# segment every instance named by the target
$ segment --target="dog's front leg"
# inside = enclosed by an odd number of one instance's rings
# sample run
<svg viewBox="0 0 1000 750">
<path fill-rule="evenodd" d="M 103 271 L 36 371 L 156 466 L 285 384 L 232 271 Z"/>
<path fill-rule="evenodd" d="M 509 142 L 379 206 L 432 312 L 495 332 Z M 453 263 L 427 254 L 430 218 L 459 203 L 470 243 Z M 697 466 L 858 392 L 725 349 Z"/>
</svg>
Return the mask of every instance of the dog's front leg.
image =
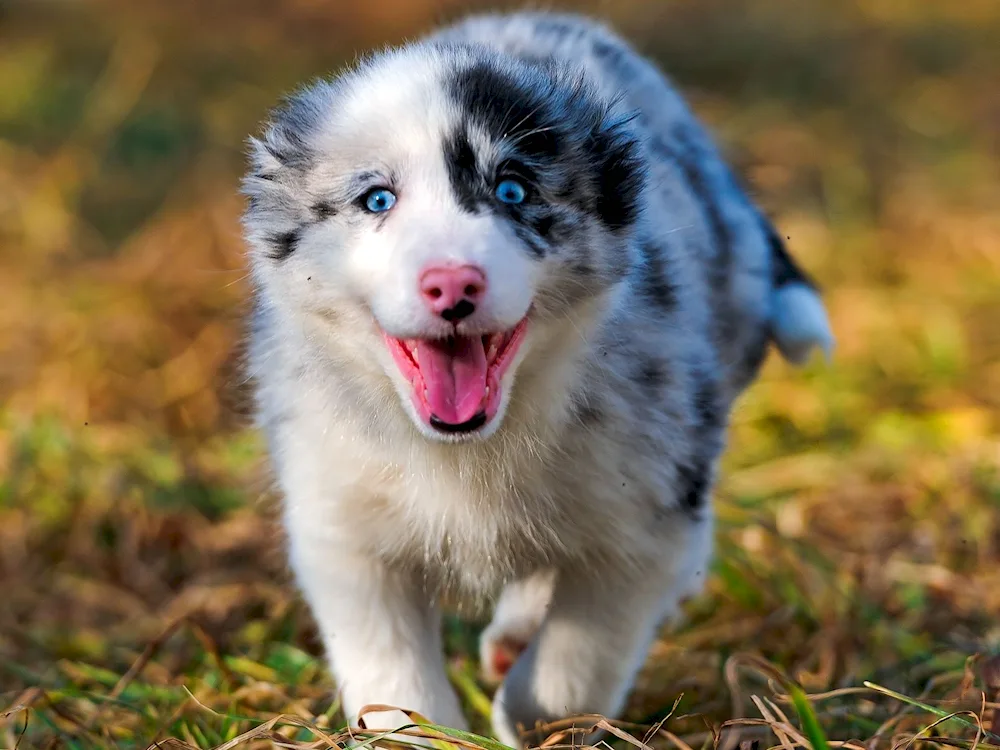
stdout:
<svg viewBox="0 0 1000 750">
<path fill-rule="evenodd" d="M 677 612 L 678 602 L 695 588 L 693 580 L 703 577 L 708 548 L 704 533 L 693 533 L 665 553 L 664 558 L 626 571 L 611 566 L 567 567 L 558 572 L 550 606 L 534 639 L 513 665 L 493 702 L 493 727 L 500 740 L 514 747 L 523 747 L 517 726 L 531 730 L 537 722 L 548 722 L 592 713 L 615 719 L 623 707 L 635 677 L 664 618 Z M 533 737 L 533 745 L 545 737 Z"/>
<path fill-rule="evenodd" d="M 380 561 L 353 550 L 349 540 L 339 540 L 308 519 L 301 523 L 289 522 L 292 566 L 320 629 L 333 675 L 341 692 L 344 711 L 352 726 L 357 726 L 357 712 L 367 704 L 384 704 L 418 712 L 433 722 L 464 729 L 466 723 L 444 670 L 438 606 L 410 574 L 388 568 Z M 373 729 L 394 729 L 410 721 L 400 712 L 367 713 L 364 724 Z"/>
</svg>

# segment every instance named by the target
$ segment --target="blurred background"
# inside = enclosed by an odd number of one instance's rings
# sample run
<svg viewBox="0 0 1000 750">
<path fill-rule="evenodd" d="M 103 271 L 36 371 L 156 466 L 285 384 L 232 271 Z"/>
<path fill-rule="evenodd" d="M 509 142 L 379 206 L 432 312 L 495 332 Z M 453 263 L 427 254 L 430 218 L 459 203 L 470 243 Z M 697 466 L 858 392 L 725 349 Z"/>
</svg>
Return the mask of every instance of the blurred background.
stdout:
<svg viewBox="0 0 1000 750">
<path fill-rule="evenodd" d="M 281 712 L 325 728 L 342 725 L 311 622 L 288 580 L 260 440 L 246 425 L 246 386 L 237 367 L 247 289 L 238 220 L 245 140 L 283 93 L 314 76 L 330 74 L 369 48 L 402 41 L 469 10 L 504 7 L 471 0 L 239 0 L 39 0 L 0 3 L 0 747 L 34 747 L 144 747 L 157 738 L 210 748 Z M 687 622 L 656 645 L 630 704 L 628 718 L 642 722 L 664 717 L 683 693 L 669 730 L 698 747 L 709 721 L 762 716 L 748 694 L 770 692 L 754 670 L 736 669 L 742 652 L 760 654 L 814 693 L 875 682 L 951 712 L 1000 699 L 1000 553 L 1000 6 L 995 0 L 617 0 L 557 4 L 602 16 L 665 68 L 711 128 L 754 195 L 772 216 L 796 257 L 822 283 L 839 343 L 834 361 L 794 372 L 774 355 L 736 413 L 719 500 L 718 553 L 706 594 L 689 605 Z M 837 739 L 877 737 L 872 746 L 930 723 L 929 713 L 871 692 L 837 694 L 814 703 L 823 729 Z M 450 618 L 447 639 L 451 673 L 476 727 L 485 731 L 489 689 L 475 677 L 476 623 Z M 953 720 L 944 729 L 967 738 L 975 732 Z M 309 739 L 305 730 L 285 728 L 289 741 Z"/>
</svg>

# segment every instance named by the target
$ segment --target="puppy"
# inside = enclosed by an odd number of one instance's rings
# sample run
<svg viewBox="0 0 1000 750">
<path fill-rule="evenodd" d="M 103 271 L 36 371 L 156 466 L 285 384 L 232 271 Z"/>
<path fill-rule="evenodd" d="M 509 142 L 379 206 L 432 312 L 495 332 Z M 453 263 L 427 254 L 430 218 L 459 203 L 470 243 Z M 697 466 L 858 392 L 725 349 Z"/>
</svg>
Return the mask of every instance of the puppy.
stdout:
<svg viewBox="0 0 1000 750">
<path fill-rule="evenodd" d="M 500 593 L 494 619 L 483 635 L 481 655 L 487 675 L 505 678 L 494 699 L 494 731 L 507 745 L 520 746 L 519 728 L 578 714 L 617 715 L 661 622 L 702 585 L 712 547 L 711 491 L 733 401 L 754 380 L 772 342 L 793 363 L 833 344 L 826 313 L 813 283 L 797 268 L 771 224 L 739 187 L 704 129 L 660 71 L 604 26 L 570 14 L 518 13 L 473 17 L 406 46 L 373 55 L 337 78 L 308 86 L 286 101 L 252 145 L 244 223 L 254 290 L 249 354 L 258 414 L 282 494 L 292 568 L 322 632 L 329 662 L 351 721 L 365 704 L 380 703 L 417 711 L 437 723 L 463 728 L 466 723 L 442 663 L 438 598 L 447 591 L 476 604 Z M 392 729 L 407 719 L 388 712 L 366 718 L 369 724 Z"/>
</svg>

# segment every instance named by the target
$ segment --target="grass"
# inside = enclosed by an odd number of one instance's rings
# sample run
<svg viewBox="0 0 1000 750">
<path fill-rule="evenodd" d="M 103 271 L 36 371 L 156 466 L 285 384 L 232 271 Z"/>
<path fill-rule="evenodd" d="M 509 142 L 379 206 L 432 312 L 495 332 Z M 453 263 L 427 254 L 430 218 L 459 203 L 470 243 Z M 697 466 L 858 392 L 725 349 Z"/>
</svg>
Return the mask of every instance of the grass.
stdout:
<svg viewBox="0 0 1000 750">
<path fill-rule="evenodd" d="M 244 139 L 283 90 L 354 57 L 355 51 L 415 33 L 465 3 L 384 2 L 372 5 L 304 1 L 266 8 L 219 0 L 198 5 L 106 2 L 10 6 L 0 31 L 0 597 L 0 748 L 326 747 L 345 742 L 344 724 L 311 621 L 287 575 L 259 438 L 245 426 L 244 391 L 235 370 L 245 290 L 235 195 Z M 717 554 L 708 588 L 652 649 L 622 721 L 603 725 L 611 744 L 695 749 L 716 746 L 898 748 L 1000 746 L 1000 240 L 997 115 L 1000 110 L 1000 6 L 991 0 L 896 4 L 877 0 L 679 0 L 665 5 L 634 1 L 594 4 L 675 74 L 807 268 L 823 283 L 839 343 L 834 362 L 793 371 L 774 358 L 736 413 L 718 500 Z M 459 736 L 414 718 L 413 732 L 488 750 L 489 690 L 478 678 L 474 647 L 479 624 L 450 616 L 445 626 L 449 670 L 478 736 Z"/>
</svg>

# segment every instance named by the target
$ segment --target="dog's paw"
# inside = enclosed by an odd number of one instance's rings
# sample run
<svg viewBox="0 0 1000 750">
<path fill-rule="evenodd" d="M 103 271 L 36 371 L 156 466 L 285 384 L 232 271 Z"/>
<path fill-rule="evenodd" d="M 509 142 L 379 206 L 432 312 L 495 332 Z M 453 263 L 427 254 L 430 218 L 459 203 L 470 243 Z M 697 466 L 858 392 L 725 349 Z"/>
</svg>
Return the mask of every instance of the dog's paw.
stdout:
<svg viewBox="0 0 1000 750">
<path fill-rule="evenodd" d="M 492 621 L 480 636 L 480 659 L 482 675 L 487 682 L 495 684 L 501 682 L 521 655 L 536 636 L 546 615 L 555 579 L 555 571 L 545 570 L 529 577 L 509 584 L 504 590 L 497 604 Z"/>
<path fill-rule="evenodd" d="M 526 637 L 497 634 L 494 638 L 485 633 L 480 645 L 481 672 L 484 680 L 491 684 L 498 684 L 503 680 L 517 659 L 527 647 L 530 640 L 530 634 Z"/>
</svg>

